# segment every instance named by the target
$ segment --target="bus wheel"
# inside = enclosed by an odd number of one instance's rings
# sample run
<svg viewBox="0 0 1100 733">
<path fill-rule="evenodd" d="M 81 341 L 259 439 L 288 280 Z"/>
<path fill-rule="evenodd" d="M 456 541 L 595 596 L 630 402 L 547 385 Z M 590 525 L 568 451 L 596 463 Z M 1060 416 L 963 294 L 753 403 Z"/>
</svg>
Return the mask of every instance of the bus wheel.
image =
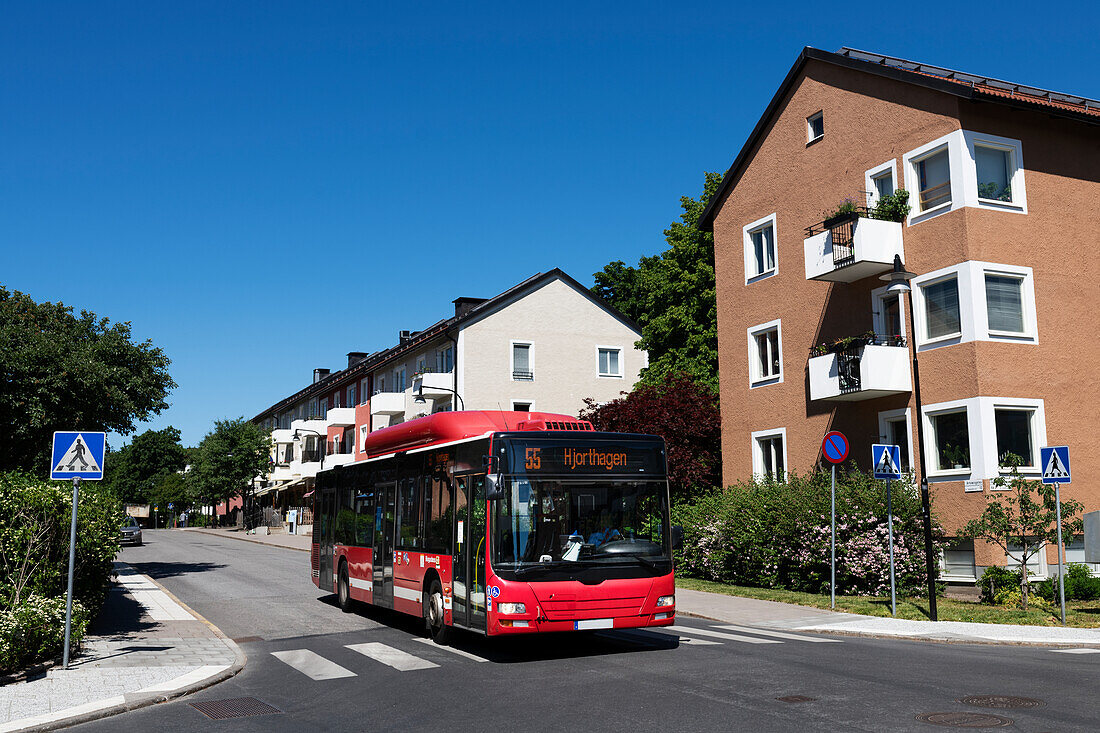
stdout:
<svg viewBox="0 0 1100 733">
<path fill-rule="evenodd" d="M 447 643 L 450 629 L 445 623 L 444 616 L 444 606 L 442 589 L 439 579 L 434 579 L 431 584 L 425 607 L 425 616 L 426 624 L 432 639 L 438 644 L 442 645 Z"/>
<path fill-rule="evenodd" d="M 337 593 L 338 597 L 338 605 L 343 612 L 348 613 L 352 611 L 352 600 L 350 596 L 350 588 L 346 563 L 342 563 L 340 567 Z"/>
</svg>

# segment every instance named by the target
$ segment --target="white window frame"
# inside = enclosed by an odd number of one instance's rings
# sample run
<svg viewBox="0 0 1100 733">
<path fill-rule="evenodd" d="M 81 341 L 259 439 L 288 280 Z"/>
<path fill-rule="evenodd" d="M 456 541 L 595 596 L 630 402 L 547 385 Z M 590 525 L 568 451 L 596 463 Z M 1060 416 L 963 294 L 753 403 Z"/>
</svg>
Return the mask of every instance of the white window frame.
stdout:
<svg viewBox="0 0 1100 733">
<path fill-rule="evenodd" d="M 865 180 L 867 200 L 867 206 L 872 207 L 876 205 L 879 199 L 877 187 L 874 181 L 885 173 L 889 173 L 895 191 L 899 188 L 897 170 L 896 159 L 891 159 L 885 163 L 870 169 L 865 172 Z"/>
<path fill-rule="evenodd" d="M 785 427 L 756 431 L 751 432 L 751 446 L 754 476 L 761 481 L 765 476 L 763 455 L 761 441 L 767 439 L 778 437 L 782 438 L 783 454 L 783 469 L 784 477 L 780 477 L 780 480 L 785 480 L 785 476 L 790 472 L 790 465 L 787 458 L 788 450 L 787 432 Z"/>
<path fill-rule="evenodd" d="M 1050 577 L 1050 570 L 1047 559 L 1048 544 L 1044 543 L 1033 557 L 1037 560 L 1038 568 L 1035 572 L 1029 569 L 1028 576 L 1029 580 L 1041 580 Z M 1007 569 L 1019 568 L 1021 564 L 1017 558 L 1014 565 L 1010 563 L 1011 553 L 1006 552 L 1005 561 L 1005 565 Z"/>
<path fill-rule="evenodd" d="M 533 340 L 514 339 L 509 342 L 509 371 L 508 376 L 510 381 L 527 383 L 535 380 L 533 375 L 535 370 Z M 531 379 L 515 379 L 515 346 L 524 346 L 528 347 L 528 370 L 532 375 Z"/>
<path fill-rule="evenodd" d="M 517 403 L 520 403 L 529 405 L 526 411 L 529 412 L 535 412 L 535 401 L 531 399 L 512 399 L 510 402 L 510 406 L 512 411 L 521 411 L 517 409 Z"/>
<path fill-rule="evenodd" d="M 938 565 L 940 570 L 940 578 L 947 580 L 952 580 L 973 581 L 977 579 L 976 566 L 976 553 L 974 553 L 974 561 L 971 566 L 975 568 L 969 575 L 954 573 L 948 573 L 946 567 L 946 560 L 944 552 L 940 552 Z"/>
<path fill-rule="evenodd" d="M 622 346 L 596 345 L 596 370 L 598 378 L 604 378 L 623 379 L 625 370 L 623 362 L 625 350 Z M 614 351 L 618 352 L 618 360 L 617 358 L 619 373 L 604 373 L 600 371 L 600 351 Z"/>
<path fill-rule="evenodd" d="M 409 388 L 407 377 L 407 369 L 405 365 L 393 368 L 394 387 L 394 391 L 404 391 Z M 401 389 L 397 390 L 399 386 Z"/>
<path fill-rule="evenodd" d="M 993 135 L 968 131 L 963 131 L 963 138 L 965 142 L 967 155 L 965 160 L 970 164 L 965 168 L 966 176 L 966 195 L 970 206 L 1014 213 L 1027 213 L 1026 194 L 1022 149 L 1022 144 L 1020 140 Z M 979 198 L 976 165 L 976 146 L 1007 152 L 1012 170 L 1009 179 L 1013 197 L 1012 201 L 1008 202 Z"/>
<path fill-rule="evenodd" d="M 982 261 L 967 261 L 962 263 L 921 275 L 911 281 L 916 332 L 915 336 L 919 351 L 973 341 L 990 341 L 1037 344 L 1038 337 L 1034 279 L 1033 268 Z M 1023 310 L 1024 332 L 1018 333 L 991 331 L 988 326 L 985 274 L 1021 278 L 1021 301 Z M 923 287 L 951 277 L 956 277 L 958 282 L 960 317 L 960 332 L 931 339 L 925 338 L 927 325 Z"/>
<path fill-rule="evenodd" d="M 755 388 L 782 383 L 784 379 L 783 358 L 783 348 L 781 318 L 754 326 L 747 329 L 749 368 L 749 388 Z M 777 330 L 779 355 L 779 371 L 777 375 L 765 376 L 760 373 L 756 342 L 756 336 L 772 330 Z"/>
<path fill-rule="evenodd" d="M 365 405 L 368 403 L 370 396 L 368 388 L 369 381 L 368 378 L 363 378 L 359 383 L 359 393 L 358 404 Z"/>
<path fill-rule="evenodd" d="M 745 281 L 746 285 L 772 277 L 778 274 L 779 266 L 779 243 L 777 221 L 777 214 L 773 213 L 761 218 L 743 227 L 744 265 Z M 770 224 L 773 234 L 772 239 L 774 250 L 774 267 L 770 270 L 755 274 L 750 274 L 753 270 L 754 260 L 754 248 L 751 236 L 753 232 L 760 230 Z"/>
<path fill-rule="evenodd" d="M 911 408 L 905 408 L 887 410 L 878 412 L 878 420 L 880 439 L 884 444 L 888 444 L 890 438 L 889 423 L 900 421 L 904 421 L 909 465 L 907 469 L 912 470 L 915 464 L 913 452 L 916 447 L 912 432 L 913 430 Z"/>
<path fill-rule="evenodd" d="M 873 328 L 875 333 L 886 336 L 893 335 L 888 333 L 885 318 L 885 301 L 888 295 L 892 297 L 897 297 L 899 302 L 899 317 L 900 335 L 908 340 L 908 306 L 907 299 L 902 293 L 895 296 L 887 292 L 888 285 L 871 290 Z"/>
<path fill-rule="evenodd" d="M 807 141 L 807 146 L 816 142 L 824 137 L 824 132 L 823 109 L 806 117 Z M 813 128 L 813 122 L 819 119 L 822 121 L 822 133 L 815 136 Z"/>
<path fill-rule="evenodd" d="M 1037 464 L 1039 447 L 1047 445 L 1047 438 L 1044 400 L 1032 398 L 981 396 L 922 406 L 922 416 L 924 430 L 925 454 L 928 465 L 925 471 L 931 481 L 991 480 L 999 476 L 1009 476 L 1011 471 L 1000 466 L 997 442 L 995 411 L 999 409 L 1024 409 L 1034 411 L 1031 422 L 1033 459 Z M 966 410 L 969 440 L 970 464 L 969 469 L 933 469 L 939 462 L 932 416 L 940 414 L 959 411 Z M 1033 480 L 1041 475 L 1041 468 L 1036 465 L 1019 467 L 1019 474 Z"/>
</svg>

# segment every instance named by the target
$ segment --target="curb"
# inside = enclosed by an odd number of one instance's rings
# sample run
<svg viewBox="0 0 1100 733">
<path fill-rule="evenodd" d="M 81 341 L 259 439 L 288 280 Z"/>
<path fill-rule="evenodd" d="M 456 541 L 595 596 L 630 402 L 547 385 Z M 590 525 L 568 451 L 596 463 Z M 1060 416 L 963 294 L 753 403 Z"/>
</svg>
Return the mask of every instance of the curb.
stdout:
<svg viewBox="0 0 1100 733">
<path fill-rule="evenodd" d="M 235 658 L 234 663 L 207 677 L 167 692 L 149 693 L 134 699 L 38 724 L 33 724 L 27 727 L 10 729 L 11 733 L 37 733 L 81 724 L 161 703 L 205 689 L 232 677 L 239 673 L 248 661 L 240 647 L 204 617 L 175 596 L 156 580 L 146 575 L 149 580 L 196 619 L 205 625 L 234 652 Z M 75 707 L 87 707 L 95 702 Z"/>
<path fill-rule="evenodd" d="M 208 530 L 204 528 L 181 528 L 180 531 L 201 533 L 212 536 L 221 537 L 258 544 L 279 549 L 283 549 L 306 552 L 310 552 L 310 548 L 303 548 L 266 542 L 246 536 L 239 536 L 217 531 Z"/>
</svg>

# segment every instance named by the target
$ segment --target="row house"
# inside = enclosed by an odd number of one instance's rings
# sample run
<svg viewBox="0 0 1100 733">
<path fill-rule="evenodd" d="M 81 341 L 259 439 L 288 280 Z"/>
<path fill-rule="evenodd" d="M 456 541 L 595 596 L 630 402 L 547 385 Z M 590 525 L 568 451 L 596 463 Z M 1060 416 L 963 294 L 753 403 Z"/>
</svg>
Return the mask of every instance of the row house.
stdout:
<svg viewBox="0 0 1100 733">
<path fill-rule="evenodd" d="M 461 297 L 454 300 L 454 314 L 419 331 L 400 330 L 397 344 L 375 352 L 351 352 L 343 370 L 314 369 L 312 383 L 254 416 L 253 421 L 272 431 L 272 470 L 255 493 L 268 505 L 286 508 L 300 506 L 318 471 L 362 459 L 363 439 L 373 431 L 436 412 L 459 409 L 523 413 L 544 412 L 577 415 L 587 397 L 604 403 L 631 389 L 648 363 L 647 353 L 634 347 L 641 337 L 640 328 L 558 268 L 534 276 L 490 299 Z"/>
<path fill-rule="evenodd" d="M 1040 446 L 1069 444 L 1076 477 L 1100 472 L 1094 405 L 1100 402 L 1095 328 L 1100 220 L 1100 102 L 852 49 L 831 53 L 806 47 L 791 68 L 698 223 L 715 235 L 724 482 L 816 467 L 823 435 L 834 428 L 848 435 L 856 462 L 868 468 L 872 442 L 900 444 L 905 467 L 930 481 L 933 511 L 950 537 L 982 511 L 1009 452 L 1022 456 L 1025 476 L 1038 478 Z M 1017 564 L 995 546 L 956 540 L 941 560 L 946 579 L 971 584 L 986 566 Z M 1100 487 L 1080 478 L 1062 491 L 1091 510 L 1100 508 Z M 895 257 L 907 273 L 909 294 L 886 290 Z M 1031 569 L 1042 577 L 1057 560 L 1053 547 Z M 1079 537 L 1069 545 L 1069 561 L 1085 558 Z M 898 211 L 898 188 L 908 191 L 910 212 Z M 917 356 L 919 387 L 911 369 Z"/>
</svg>

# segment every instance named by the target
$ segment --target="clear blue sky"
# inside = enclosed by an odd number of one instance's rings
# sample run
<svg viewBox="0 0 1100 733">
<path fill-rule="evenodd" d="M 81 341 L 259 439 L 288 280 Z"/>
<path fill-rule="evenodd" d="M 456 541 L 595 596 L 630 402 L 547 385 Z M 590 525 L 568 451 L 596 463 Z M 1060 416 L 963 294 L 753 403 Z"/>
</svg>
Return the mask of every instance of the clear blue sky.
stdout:
<svg viewBox="0 0 1100 733">
<path fill-rule="evenodd" d="M 253 415 L 309 382 L 313 367 L 341 368 L 347 351 L 390 347 L 401 329 L 419 329 L 446 315 L 455 296 L 490 296 L 535 273 L 559 266 L 586 284 L 610 260 L 630 262 L 664 248 L 662 230 L 679 215 L 679 196 L 700 194 L 704 170 L 726 170 L 803 45 L 834 51 L 845 45 L 1097 98 L 1096 5 L 946 3 L 941 6 L 888 3 L 509 3 L 286 3 L 260 2 L 7 3 L 0 38 L 0 283 L 41 300 L 60 301 L 133 326 L 134 334 L 166 349 L 177 387 L 169 409 L 148 426 L 176 425 L 187 444 L 197 443 L 218 418 Z"/>
</svg>

